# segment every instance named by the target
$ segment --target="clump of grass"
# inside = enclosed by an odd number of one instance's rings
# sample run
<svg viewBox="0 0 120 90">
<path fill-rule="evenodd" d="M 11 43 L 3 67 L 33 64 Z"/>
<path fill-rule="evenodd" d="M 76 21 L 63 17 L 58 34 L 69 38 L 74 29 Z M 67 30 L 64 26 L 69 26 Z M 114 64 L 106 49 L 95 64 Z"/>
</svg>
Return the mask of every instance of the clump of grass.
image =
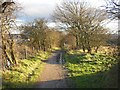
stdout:
<svg viewBox="0 0 120 90">
<path fill-rule="evenodd" d="M 51 52 L 47 52 L 39 51 L 39 52 L 36 57 L 39 59 L 44 60 L 46 60 L 51 54 L 52 56 Z"/>
</svg>

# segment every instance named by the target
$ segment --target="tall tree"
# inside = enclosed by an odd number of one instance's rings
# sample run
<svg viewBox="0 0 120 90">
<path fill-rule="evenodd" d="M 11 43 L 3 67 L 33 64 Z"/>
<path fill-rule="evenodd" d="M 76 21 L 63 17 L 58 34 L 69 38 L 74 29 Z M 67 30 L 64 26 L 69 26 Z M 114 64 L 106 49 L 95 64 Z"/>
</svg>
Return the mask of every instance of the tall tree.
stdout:
<svg viewBox="0 0 120 90">
<path fill-rule="evenodd" d="M 29 24 L 22 27 L 23 32 L 22 33 L 24 40 L 27 36 L 27 40 L 29 38 L 31 43 L 32 44 L 28 46 L 33 47 L 39 51 L 39 50 L 43 50 L 45 51 L 51 49 L 53 47 L 59 46 L 60 38 L 60 32 L 58 31 L 54 28 L 49 28 L 47 25 L 47 21 L 43 19 L 38 19 L 34 20 L 31 24 L 30 22 Z"/>
<path fill-rule="evenodd" d="M 83 48 L 84 51 L 86 47 L 87 51 L 88 49 L 88 52 L 91 52 L 91 47 L 92 49 L 91 43 L 94 43 L 90 40 L 92 37 L 93 33 L 95 34 L 94 32 L 98 31 L 98 27 L 100 27 L 100 25 L 106 18 L 106 14 L 103 10 L 99 10 L 94 8 L 88 7 L 88 6 L 85 2 L 73 1 L 74 2 L 70 1 L 64 1 L 62 4 L 57 6 L 54 12 L 53 18 L 54 16 L 55 21 L 60 22 L 64 24 L 65 24 L 68 29 L 69 32 L 74 36 L 75 36 L 76 40 L 76 46 L 79 50 L 79 48 Z M 101 30 L 100 28 L 99 30 Z M 94 39 L 96 39 L 95 37 Z"/>
<path fill-rule="evenodd" d="M 11 65 L 17 64 L 17 62 L 15 58 L 14 49 L 14 42 L 13 37 L 10 32 L 11 29 L 13 29 L 13 24 L 15 24 L 15 13 L 18 9 L 18 7 L 17 7 L 15 2 L 13 2 L 3 1 L 2 3 L 1 1 L 0 8 L 0 24 L 1 32 L 2 42 L 2 46 L 3 54 L 2 54 L 4 59 L 2 60 L 5 60 L 6 64 L 5 62 L 6 66 L 5 64 L 6 67 L 9 62 L 10 64 Z"/>
</svg>

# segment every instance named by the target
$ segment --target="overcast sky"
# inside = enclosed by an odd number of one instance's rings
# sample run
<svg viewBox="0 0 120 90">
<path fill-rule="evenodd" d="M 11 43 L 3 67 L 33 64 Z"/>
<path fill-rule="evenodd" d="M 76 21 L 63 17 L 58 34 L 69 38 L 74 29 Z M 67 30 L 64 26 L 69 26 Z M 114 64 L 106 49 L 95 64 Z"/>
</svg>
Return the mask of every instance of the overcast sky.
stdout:
<svg viewBox="0 0 120 90">
<path fill-rule="evenodd" d="M 24 23 L 28 21 L 31 21 L 36 18 L 44 18 L 48 20 L 50 20 L 51 16 L 56 5 L 56 4 L 60 4 L 63 0 L 14 0 L 20 3 L 22 8 L 23 8 L 19 15 L 18 19 L 17 20 L 18 25 Z M 98 8 L 100 8 L 100 6 L 105 5 L 105 1 L 103 0 L 84 0 L 89 3 L 90 3 L 91 6 Z M 117 23 L 114 22 L 114 21 L 110 23 L 106 26 L 112 30 L 117 29 L 117 25 L 118 27 Z M 48 24 L 51 26 L 54 26 L 54 24 L 52 23 Z"/>
</svg>

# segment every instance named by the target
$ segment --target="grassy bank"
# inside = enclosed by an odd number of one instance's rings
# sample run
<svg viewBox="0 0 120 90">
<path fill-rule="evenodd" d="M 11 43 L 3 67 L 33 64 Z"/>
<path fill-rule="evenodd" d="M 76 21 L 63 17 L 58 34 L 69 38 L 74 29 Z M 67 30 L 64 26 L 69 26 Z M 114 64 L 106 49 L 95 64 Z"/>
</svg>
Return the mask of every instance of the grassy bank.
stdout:
<svg viewBox="0 0 120 90">
<path fill-rule="evenodd" d="M 65 67 L 67 68 L 69 72 L 68 73 L 69 78 L 71 78 L 75 83 L 76 87 L 81 88 L 97 88 L 108 87 L 106 88 L 113 87 L 117 87 L 117 80 L 118 82 L 117 77 L 118 77 L 117 74 L 117 59 L 115 57 L 108 55 L 107 55 L 100 53 L 95 53 L 91 55 L 92 54 L 82 53 L 79 51 L 71 51 L 66 54 L 65 54 L 64 58 L 66 63 L 65 62 Z"/>
<path fill-rule="evenodd" d="M 2 81 L 3 85 L 3 88 L 32 88 L 37 80 L 39 80 L 40 74 L 44 65 L 44 63 L 40 60 L 46 60 L 51 54 L 50 52 L 46 52 L 40 51 L 36 56 L 28 58 L 29 59 L 20 60 L 18 61 L 18 65 L 14 67 L 10 68 L 10 70 L 5 70 L 3 73 L 3 77 L 2 77 L 3 79 L 3 83 Z"/>
</svg>

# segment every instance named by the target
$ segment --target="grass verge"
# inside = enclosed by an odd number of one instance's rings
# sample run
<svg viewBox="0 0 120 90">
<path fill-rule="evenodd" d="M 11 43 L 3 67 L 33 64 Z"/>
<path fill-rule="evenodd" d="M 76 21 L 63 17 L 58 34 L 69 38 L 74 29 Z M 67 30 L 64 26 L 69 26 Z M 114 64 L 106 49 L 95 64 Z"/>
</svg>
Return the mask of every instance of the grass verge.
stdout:
<svg viewBox="0 0 120 90">
<path fill-rule="evenodd" d="M 44 63 L 40 60 L 44 60 L 48 58 L 51 54 L 50 52 L 46 52 L 40 51 L 36 56 L 28 58 L 29 59 L 20 60 L 18 61 L 18 65 L 14 67 L 10 68 L 10 70 L 7 70 L 3 71 L 2 75 L 3 77 L 2 76 L 3 81 L 2 84 L 3 84 L 2 88 L 4 89 L 5 88 L 32 88 L 34 86 L 35 82 L 37 82 L 39 80 L 40 74 L 44 65 Z"/>
<path fill-rule="evenodd" d="M 108 88 L 113 87 L 111 88 L 117 87 L 117 76 L 118 78 L 117 73 L 117 61 L 116 57 L 110 56 L 109 54 L 109 56 L 104 54 L 96 53 L 93 54 L 81 53 L 77 51 L 78 52 L 72 51 L 70 51 L 70 52 L 64 55 L 65 63 L 66 61 L 65 66 L 68 70 L 68 77 L 74 81 L 77 88 L 102 88 L 106 87 Z"/>
</svg>

